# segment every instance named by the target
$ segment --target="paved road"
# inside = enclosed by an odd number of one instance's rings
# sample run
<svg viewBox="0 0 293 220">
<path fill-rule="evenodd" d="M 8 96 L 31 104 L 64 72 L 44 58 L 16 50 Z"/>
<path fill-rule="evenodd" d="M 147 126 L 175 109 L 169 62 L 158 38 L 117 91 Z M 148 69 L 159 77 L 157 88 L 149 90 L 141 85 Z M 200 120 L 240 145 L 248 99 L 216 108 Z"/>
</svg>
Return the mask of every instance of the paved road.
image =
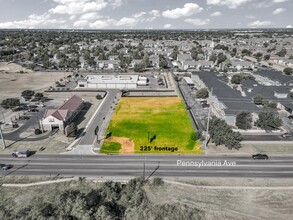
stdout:
<svg viewBox="0 0 293 220">
<path fill-rule="evenodd" d="M 28 158 L 13 158 L 9 155 L 1 155 L 0 156 L 0 163 L 11 164 L 14 166 L 8 172 L 0 171 L 1 175 L 20 175 L 51 176 L 49 175 L 73 176 L 102 177 L 106 179 L 117 178 L 126 178 L 143 176 L 143 166 L 144 160 L 146 169 L 145 173 L 147 177 L 157 168 L 159 163 L 159 168 L 153 176 L 168 177 L 252 177 L 275 178 L 293 178 L 293 156 L 273 157 L 266 161 L 254 160 L 249 157 L 241 156 L 234 157 L 220 156 L 184 156 L 176 155 L 172 156 L 156 155 L 147 156 L 141 155 L 110 155 L 106 156 L 98 155 L 94 156 L 50 155 L 34 155 Z M 236 162 L 236 166 L 203 166 L 199 168 L 195 166 L 177 166 L 178 160 L 187 161 L 207 162 L 212 161 L 220 162 L 223 164 L 225 160 L 230 163 Z"/>
<path fill-rule="evenodd" d="M 264 141 L 286 141 L 290 142 L 291 141 L 293 145 L 293 137 L 288 137 L 284 138 L 279 134 L 260 135 L 248 135 L 244 134 L 246 135 L 242 135 L 243 139 L 243 141 L 261 141 L 259 142 Z"/>
<path fill-rule="evenodd" d="M 103 118 L 106 118 L 107 114 L 109 111 L 111 106 L 113 106 L 113 101 L 115 100 L 115 96 L 118 94 L 119 90 L 108 90 L 107 93 L 107 95 L 103 103 L 99 108 L 99 110 L 95 116 L 94 117 L 92 121 L 86 129 L 78 145 L 92 145 L 96 139 L 96 136 L 94 132 L 97 126 L 99 126 L 100 129 L 102 125 L 104 120 Z"/>
</svg>

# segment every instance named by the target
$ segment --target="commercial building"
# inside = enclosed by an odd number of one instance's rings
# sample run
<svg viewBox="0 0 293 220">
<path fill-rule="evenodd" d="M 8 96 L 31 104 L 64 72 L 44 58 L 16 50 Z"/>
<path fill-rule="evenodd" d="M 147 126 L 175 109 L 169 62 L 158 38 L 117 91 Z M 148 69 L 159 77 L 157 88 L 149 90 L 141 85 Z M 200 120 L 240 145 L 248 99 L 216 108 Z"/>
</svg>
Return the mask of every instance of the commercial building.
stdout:
<svg viewBox="0 0 293 220">
<path fill-rule="evenodd" d="M 84 101 L 79 97 L 75 95 L 74 95 L 58 108 L 56 109 L 47 109 L 45 112 L 43 117 L 40 122 L 41 126 L 44 130 L 49 130 L 58 129 L 62 131 L 64 131 L 65 127 L 71 123 L 82 109 L 84 105 Z"/>
<path fill-rule="evenodd" d="M 138 75 L 88 75 L 83 79 L 78 81 L 77 89 L 83 88 L 90 89 L 137 89 Z"/>
</svg>

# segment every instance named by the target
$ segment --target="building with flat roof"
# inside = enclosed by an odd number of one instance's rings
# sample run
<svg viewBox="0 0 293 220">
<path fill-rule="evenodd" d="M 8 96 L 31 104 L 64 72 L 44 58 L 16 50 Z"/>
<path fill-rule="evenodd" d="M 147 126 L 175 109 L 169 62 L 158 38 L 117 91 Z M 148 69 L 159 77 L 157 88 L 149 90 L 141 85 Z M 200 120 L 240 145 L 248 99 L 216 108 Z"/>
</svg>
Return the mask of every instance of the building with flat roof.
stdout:
<svg viewBox="0 0 293 220">
<path fill-rule="evenodd" d="M 88 75 L 83 79 L 78 81 L 77 89 L 83 88 L 90 89 L 137 89 L 138 75 Z"/>
</svg>

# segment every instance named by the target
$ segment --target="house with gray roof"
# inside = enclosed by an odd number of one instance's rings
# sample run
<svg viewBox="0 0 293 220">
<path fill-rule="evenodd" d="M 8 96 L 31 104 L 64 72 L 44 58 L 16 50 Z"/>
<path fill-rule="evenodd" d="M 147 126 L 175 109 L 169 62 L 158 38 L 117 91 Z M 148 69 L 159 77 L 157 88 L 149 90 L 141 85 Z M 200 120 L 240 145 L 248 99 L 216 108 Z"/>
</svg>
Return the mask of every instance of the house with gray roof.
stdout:
<svg viewBox="0 0 293 220">
<path fill-rule="evenodd" d="M 198 89 L 206 87 L 210 92 L 213 87 L 213 95 L 209 99 L 212 111 L 218 117 L 225 120 L 229 125 L 235 125 L 236 121 L 236 117 L 240 112 L 245 111 L 252 112 L 250 113 L 254 114 L 260 110 L 251 100 L 247 99 L 247 97 L 243 97 L 240 92 L 235 89 L 231 88 L 224 80 L 223 76 L 218 75 L 218 73 L 210 72 L 193 72 L 191 77 L 195 84 Z"/>
</svg>

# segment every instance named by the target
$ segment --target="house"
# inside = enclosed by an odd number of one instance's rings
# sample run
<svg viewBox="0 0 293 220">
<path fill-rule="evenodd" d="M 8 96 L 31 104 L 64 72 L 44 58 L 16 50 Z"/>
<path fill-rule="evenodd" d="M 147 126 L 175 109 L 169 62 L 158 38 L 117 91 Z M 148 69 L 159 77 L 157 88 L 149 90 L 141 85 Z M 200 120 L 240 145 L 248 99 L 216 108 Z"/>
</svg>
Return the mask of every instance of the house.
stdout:
<svg viewBox="0 0 293 220">
<path fill-rule="evenodd" d="M 243 70 L 247 70 L 254 69 L 254 64 L 252 62 L 244 61 L 232 61 L 230 67 L 232 69 L 236 69 L 238 71 Z"/>
<path fill-rule="evenodd" d="M 97 63 L 98 68 L 103 69 L 118 69 L 119 67 L 119 60 L 98 60 Z"/>
<path fill-rule="evenodd" d="M 75 118 L 79 113 L 82 109 L 84 105 L 84 101 L 81 98 L 76 95 L 74 95 L 58 108 L 56 109 L 47 109 L 45 112 L 43 117 L 40 122 L 41 126 L 44 130 L 49 130 L 58 129 L 62 131 L 64 131 L 66 126 L 73 122 Z"/>
<path fill-rule="evenodd" d="M 193 72 L 191 76 L 192 80 L 194 84 L 197 89 L 205 88 L 209 89 L 210 92 L 213 87 L 213 95 L 209 97 L 209 103 L 211 107 L 213 114 L 220 118 L 224 120 L 230 125 L 235 126 L 236 118 L 239 113 L 243 111 L 247 111 L 253 113 L 255 113 L 259 111 L 256 105 L 251 102 L 253 101 L 248 100 L 247 97 L 243 97 L 240 92 L 232 88 L 225 83 L 223 77 L 211 72 Z"/>
<path fill-rule="evenodd" d="M 188 60 L 192 60 L 191 54 L 178 54 L 177 57 L 177 61 L 181 63 L 183 66 L 184 64 L 184 62 Z"/>
<path fill-rule="evenodd" d="M 185 70 L 189 69 L 204 70 L 209 70 L 213 68 L 214 66 L 214 65 L 213 61 L 199 60 L 201 61 L 187 60 L 184 62 L 183 69 Z"/>
</svg>

